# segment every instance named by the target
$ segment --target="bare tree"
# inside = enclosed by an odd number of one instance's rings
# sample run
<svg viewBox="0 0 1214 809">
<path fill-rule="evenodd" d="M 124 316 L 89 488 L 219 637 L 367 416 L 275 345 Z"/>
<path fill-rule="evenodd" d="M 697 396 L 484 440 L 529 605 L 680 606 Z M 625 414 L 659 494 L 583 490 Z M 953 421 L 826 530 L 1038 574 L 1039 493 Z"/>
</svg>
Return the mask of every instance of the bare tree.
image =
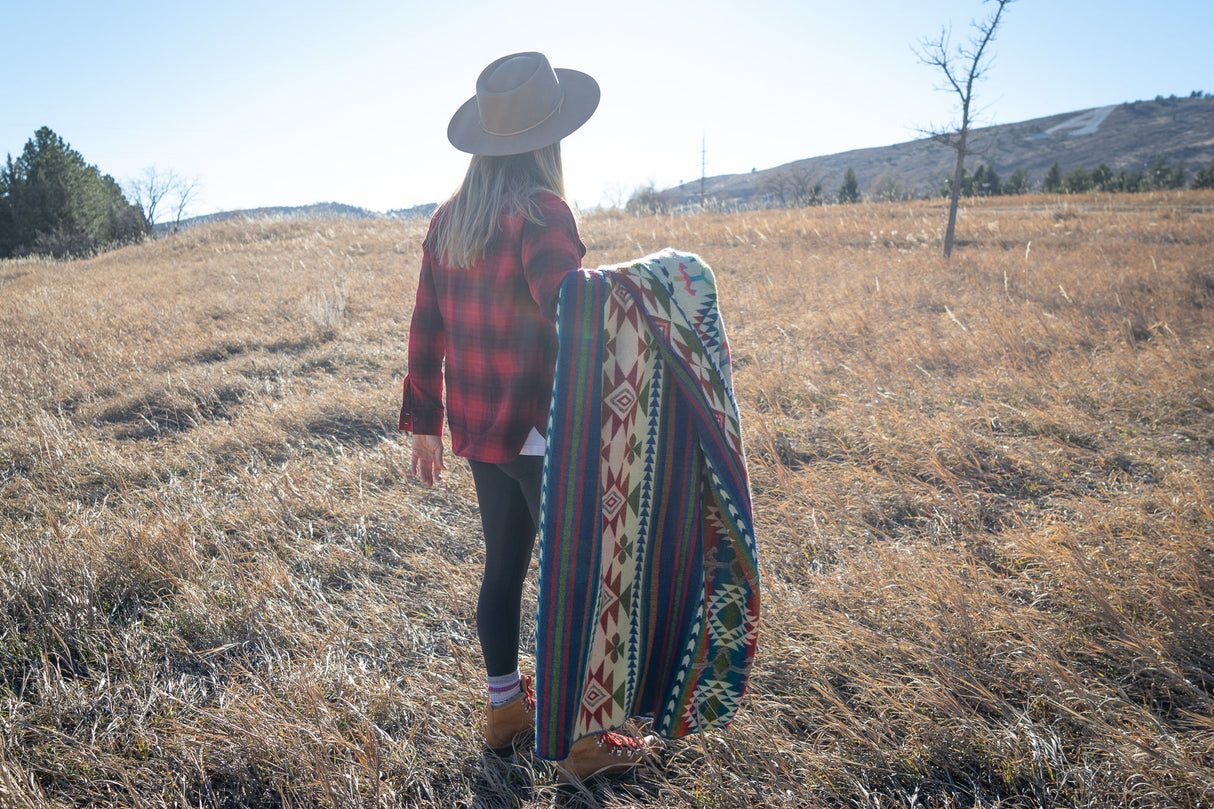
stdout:
<svg viewBox="0 0 1214 809">
<path fill-rule="evenodd" d="M 177 232 L 180 228 L 180 224 L 185 211 L 189 205 L 196 197 L 199 185 L 197 177 L 189 181 L 179 180 L 176 190 L 173 231 Z"/>
<path fill-rule="evenodd" d="M 788 204 L 789 183 L 790 179 L 785 168 L 780 168 L 769 174 L 762 182 L 761 189 L 773 197 L 779 208 L 786 208 Z"/>
<path fill-rule="evenodd" d="M 890 202 L 902 201 L 914 198 L 900 176 L 894 170 L 887 170 L 878 175 L 869 186 L 868 193 L 870 198 L 877 201 Z"/>
<path fill-rule="evenodd" d="M 145 168 L 139 178 L 127 181 L 127 193 L 131 196 L 133 201 L 140 206 L 149 225 L 155 225 L 161 203 L 171 190 L 171 184 L 174 178 L 172 171 L 167 174 L 159 172 L 154 166 Z"/>
<path fill-rule="evenodd" d="M 760 189 L 782 208 L 795 207 L 804 207 L 822 204 L 822 183 L 816 179 L 809 163 L 800 162 L 786 165 L 770 173 L 761 184 Z"/>
<path fill-rule="evenodd" d="M 966 43 L 954 49 L 948 28 L 943 28 L 938 39 L 923 39 L 915 52 L 922 63 L 939 69 L 945 77 L 945 85 L 942 89 L 956 93 L 960 108 L 960 123 L 946 130 L 933 130 L 930 134 L 937 141 L 953 149 L 956 156 L 943 254 L 946 259 L 950 257 L 954 241 L 956 220 L 966 155 L 973 153 L 968 144 L 969 131 L 976 114 L 974 103 L 974 86 L 985 74 L 989 65 L 988 45 L 993 41 L 1004 10 L 1015 0 L 982 0 L 995 3 L 997 7 L 992 15 L 985 20 L 972 22 L 973 35 Z"/>
<path fill-rule="evenodd" d="M 625 209 L 628 214 L 638 216 L 663 215 L 669 213 L 671 206 L 671 200 L 668 191 L 657 191 L 655 181 L 651 179 L 647 184 L 637 188 L 627 202 Z"/>
<path fill-rule="evenodd" d="M 789 173 L 790 184 L 793 203 L 799 207 L 803 207 L 822 204 L 822 184 L 816 178 L 808 163 L 799 163 L 791 165 Z"/>
<path fill-rule="evenodd" d="M 153 166 L 144 169 L 140 178 L 127 181 L 127 189 L 134 202 L 140 205 L 149 224 L 155 226 L 168 206 L 173 216 L 174 230 L 178 229 L 183 215 L 190 202 L 194 201 L 198 188 L 198 178 L 190 180 L 171 170 L 162 171 Z"/>
<path fill-rule="evenodd" d="M 623 183 L 615 182 L 604 187 L 602 194 L 604 200 L 609 209 L 620 211 L 624 210 L 629 194 L 627 187 Z"/>
</svg>

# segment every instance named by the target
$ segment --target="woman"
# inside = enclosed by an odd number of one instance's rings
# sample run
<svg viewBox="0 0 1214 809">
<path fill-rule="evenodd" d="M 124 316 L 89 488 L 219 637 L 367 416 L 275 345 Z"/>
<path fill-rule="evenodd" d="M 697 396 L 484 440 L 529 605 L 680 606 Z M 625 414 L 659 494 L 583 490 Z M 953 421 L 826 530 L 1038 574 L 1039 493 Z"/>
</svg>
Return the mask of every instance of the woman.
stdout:
<svg viewBox="0 0 1214 809">
<path fill-rule="evenodd" d="M 475 95 L 459 108 L 449 125 L 448 138 L 456 148 L 473 155 L 463 183 L 434 216 L 423 244 L 423 257 L 409 340 L 409 366 L 399 427 L 412 435 L 412 471 L 430 486 L 444 471 L 441 431 L 445 411 L 454 454 L 467 458 L 474 478 L 486 547 L 484 575 L 477 605 L 477 629 L 486 666 L 488 695 L 484 732 L 488 747 L 508 752 L 518 737 L 534 726 L 534 695 L 518 668 L 521 598 L 538 524 L 546 428 L 556 360 L 555 306 L 561 281 L 580 268 L 585 249 L 565 197 L 559 141 L 586 122 L 597 107 L 600 89 L 592 77 L 574 70 L 552 69 L 542 53 L 517 53 L 494 61 L 479 75 Z M 632 767 L 641 762 L 644 742 L 612 732 L 582 738 L 558 766 L 564 775 L 578 777 Z"/>
</svg>

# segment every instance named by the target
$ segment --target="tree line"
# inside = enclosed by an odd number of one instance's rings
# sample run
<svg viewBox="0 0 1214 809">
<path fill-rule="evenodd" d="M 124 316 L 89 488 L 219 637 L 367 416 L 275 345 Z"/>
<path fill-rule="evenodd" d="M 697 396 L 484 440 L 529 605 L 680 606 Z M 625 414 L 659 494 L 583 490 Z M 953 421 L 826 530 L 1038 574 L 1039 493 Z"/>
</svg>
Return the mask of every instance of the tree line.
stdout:
<svg viewBox="0 0 1214 809">
<path fill-rule="evenodd" d="M 187 205 L 194 197 L 198 181 L 189 181 L 175 173 L 146 168 L 140 178 L 129 182 L 126 194 L 118 182 L 85 161 L 81 154 L 48 127 L 38 129 L 15 160 L 10 153 L 0 171 L 0 259 L 42 254 L 60 258 L 90 255 L 104 249 L 138 241 L 150 235 L 158 219 L 167 211 L 178 225 Z"/>
<path fill-rule="evenodd" d="M 1078 194 L 1092 192 L 1112 192 L 1129 193 L 1165 190 L 1214 188 L 1214 163 L 1202 168 L 1190 178 L 1182 160 L 1173 165 L 1161 156 L 1146 170 L 1115 172 L 1104 163 L 1089 171 L 1079 166 L 1064 172 L 1058 161 L 1054 162 L 1040 183 L 1040 192 L 1052 194 Z M 888 174 L 877 178 L 862 194 L 854 169 L 848 166 L 838 191 L 831 195 L 824 191 L 823 184 L 806 166 L 795 164 L 775 171 L 763 180 L 758 189 L 762 194 L 758 207 L 793 208 L 817 206 L 831 203 L 844 204 L 857 203 L 865 199 L 885 201 L 909 200 L 917 197 Z M 971 172 L 967 166 L 962 168 L 959 197 L 1011 196 L 1031 193 L 1039 187 L 1027 170 L 1018 167 L 1005 180 L 991 164 L 980 164 Z M 678 206 L 675 192 L 657 190 L 652 182 L 633 192 L 625 207 L 625 212 L 639 216 L 671 213 Z M 940 196 L 950 198 L 952 194 L 952 177 L 946 179 L 939 191 Z"/>
<path fill-rule="evenodd" d="M 129 203 L 117 181 L 85 162 L 82 156 L 49 128 L 41 127 L 16 159 L 9 155 L 0 174 L 0 257 L 16 257 L 37 254 L 59 257 L 87 255 L 105 247 L 139 240 L 150 232 L 151 226 L 140 206 Z"/>
<path fill-rule="evenodd" d="M 1145 171 L 1120 171 L 1116 173 L 1106 164 L 1102 163 L 1090 171 L 1082 167 L 1074 167 L 1064 173 L 1058 161 L 1051 165 L 1041 183 L 1041 192 L 1053 194 L 1076 194 L 1092 192 L 1114 192 L 1129 193 L 1189 188 L 1198 189 L 1214 188 L 1214 164 L 1207 166 L 1195 173 L 1190 182 L 1182 159 L 1174 166 L 1161 156 Z M 972 174 L 966 168 L 961 175 L 960 197 L 980 197 L 1024 194 L 1033 190 L 1034 185 L 1028 173 L 1022 169 L 1016 169 L 1005 182 L 991 165 L 979 165 Z M 952 193 L 952 182 L 950 177 L 940 189 L 940 196 L 949 197 Z"/>
</svg>

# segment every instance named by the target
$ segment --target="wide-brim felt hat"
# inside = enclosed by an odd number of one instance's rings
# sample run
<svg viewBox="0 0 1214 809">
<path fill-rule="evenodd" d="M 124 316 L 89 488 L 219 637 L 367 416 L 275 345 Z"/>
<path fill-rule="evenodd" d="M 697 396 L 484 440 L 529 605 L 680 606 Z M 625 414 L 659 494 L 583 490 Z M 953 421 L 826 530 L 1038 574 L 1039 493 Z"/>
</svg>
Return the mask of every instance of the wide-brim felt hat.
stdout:
<svg viewBox="0 0 1214 809">
<path fill-rule="evenodd" d="M 476 83 L 476 94 L 457 110 L 448 127 L 448 139 L 458 150 L 477 155 L 508 155 L 525 153 L 556 143 L 576 130 L 591 117 L 600 100 L 600 88 L 590 75 L 575 70 L 551 67 L 547 58 L 541 53 L 525 52 L 506 56 L 494 61 L 482 71 Z"/>
</svg>

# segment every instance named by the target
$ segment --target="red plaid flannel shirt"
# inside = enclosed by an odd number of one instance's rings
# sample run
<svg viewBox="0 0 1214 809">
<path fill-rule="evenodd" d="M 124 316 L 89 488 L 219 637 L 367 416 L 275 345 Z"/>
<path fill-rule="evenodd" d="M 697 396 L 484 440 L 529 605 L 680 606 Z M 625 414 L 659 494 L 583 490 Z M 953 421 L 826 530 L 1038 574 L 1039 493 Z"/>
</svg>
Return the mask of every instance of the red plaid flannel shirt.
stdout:
<svg viewBox="0 0 1214 809">
<path fill-rule="evenodd" d="M 480 264 L 468 269 L 450 269 L 433 253 L 429 234 L 423 244 L 423 257 L 408 343 L 408 367 L 398 428 L 421 435 L 442 434 L 444 375 L 446 386 L 446 410 L 454 454 L 482 462 L 503 463 L 516 457 L 532 427 L 545 434 L 553 382 L 557 346 L 554 319 L 558 290 L 567 273 L 579 270 L 585 251 L 569 207 L 559 196 L 544 191 L 536 196 L 545 224 L 529 223 L 521 214 L 505 215 Z"/>
</svg>

